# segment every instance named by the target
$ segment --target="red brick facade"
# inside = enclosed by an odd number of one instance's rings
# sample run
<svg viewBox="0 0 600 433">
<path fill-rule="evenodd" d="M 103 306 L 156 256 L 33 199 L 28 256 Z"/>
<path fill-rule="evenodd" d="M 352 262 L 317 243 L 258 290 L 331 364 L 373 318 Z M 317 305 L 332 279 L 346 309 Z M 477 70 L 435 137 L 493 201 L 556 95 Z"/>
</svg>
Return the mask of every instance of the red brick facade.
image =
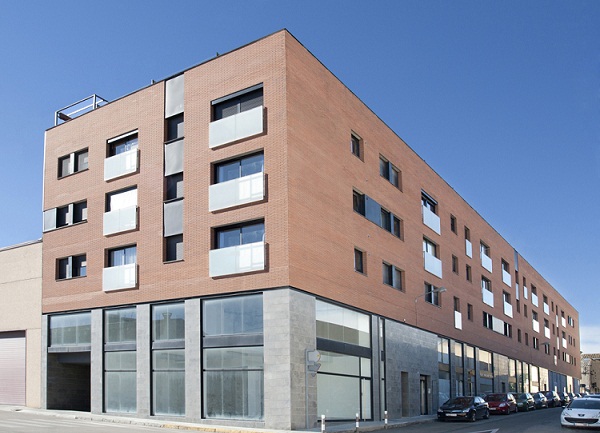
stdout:
<svg viewBox="0 0 600 433">
<path fill-rule="evenodd" d="M 46 132 L 44 187 L 44 210 L 87 199 L 88 222 L 44 233 L 43 244 L 43 313 L 50 313 L 290 286 L 401 322 L 415 325 L 439 334 L 578 378 L 579 366 L 562 360 L 563 352 L 579 360 L 578 312 L 520 256 L 518 262 L 520 308 L 517 312 L 515 250 L 430 167 L 289 33 L 282 31 L 185 71 L 184 261 L 163 263 L 163 224 L 164 81 L 152 85 Z M 218 278 L 208 277 L 208 257 L 214 227 L 265 218 L 266 271 Z M 265 201 L 229 210 L 208 212 L 208 198 L 212 163 L 263 149 L 267 192 Z M 207 146 L 212 100 L 263 82 L 266 133 L 212 150 Z M 101 235 L 106 193 L 134 185 L 138 187 L 139 224 L 136 231 L 108 236 Z M 102 272 L 107 248 L 137 244 L 138 288 L 108 293 L 102 290 Z M 138 129 L 140 163 L 138 172 L 109 182 L 102 177 L 108 139 Z M 352 210 L 352 190 L 363 192 L 403 220 L 402 240 Z M 87 277 L 56 281 L 57 258 L 87 253 Z M 58 180 L 58 158 L 84 148 L 89 148 L 89 169 Z M 444 271 L 441 279 L 424 270 L 422 244 L 424 236 L 437 244 Z M 441 236 L 423 224 L 421 205 L 422 190 L 437 200 Z M 382 283 L 382 261 L 403 269 L 403 293 Z M 483 311 L 512 324 L 512 339 L 482 326 Z M 401 170 L 401 190 L 378 174 L 381 155 Z M 423 301 L 424 281 L 445 289 L 439 307 Z M 495 308 L 482 303 L 481 276 L 491 280 Z M 480 240 L 491 248 L 492 274 L 482 267 L 479 256 Z M 354 272 L 354 247 L 366 251 L 366 275 Z M 523 297 L 523 277 L 538 290 L 539 308 Z M 361 137 L 365 155 L 361 160 L 350 152 L 351 132 Z M 454 297 L 459 298 L 463 330 L 454 327 Z M 513 287 L 502 282 L 501 259 L 509 264 Z M 513 318 L 503 315 L 503 291 L 510 293 Z M 464 226 L 468 226 L 473 247 L 472 259 L 465 254 Z M 532 330 L 531 310 L 539 313 L 540 333 Z M 550 339 L 544 338 L 544 317 L 554 326 Z M 574 326 L 562 327 L 561 314 L 574 319 Z M 562 331 L 573 339 L 565 350 L 561 343 Z M 544 294 L 553 310 L 545 315 L 542 301 Z M 452 255 L 458 259 L 458 273 L 452 272 Z M 533 335 L 540 339 L 540 349 L 532 349 Z M 450 230 L 451 215 L 456 218 L 456 234 Z M 466 280 L 466 264 L 471 267 L 472 282 Z M 467 319 L 467 304 L 473 307 L 472 321 Z M 549 354 L 545 353 L 543 343 L 549 343 Z"/>
</svg>

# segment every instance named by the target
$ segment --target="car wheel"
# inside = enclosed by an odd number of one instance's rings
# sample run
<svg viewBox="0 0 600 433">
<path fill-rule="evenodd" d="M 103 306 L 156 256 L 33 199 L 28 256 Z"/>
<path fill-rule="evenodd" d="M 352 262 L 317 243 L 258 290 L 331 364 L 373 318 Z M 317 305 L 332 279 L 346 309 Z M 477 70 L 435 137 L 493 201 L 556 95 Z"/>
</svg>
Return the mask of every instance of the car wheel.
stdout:
<svg viewBox="0 0 600 433">
<path fill-rule="evenodd" d="M 476 411 L 474 410 L 470 412 L 469 417 L 469 421 L 471 422 L 475 422 L 476 420 Z"/>
<path fill-rule="evenodd" d="M 490 414 L 489 409 L 486 409 L 484 413 L 483 419 L 484 417 L 484 419 L 488 419 L 490 418 Z"/>
</svg>

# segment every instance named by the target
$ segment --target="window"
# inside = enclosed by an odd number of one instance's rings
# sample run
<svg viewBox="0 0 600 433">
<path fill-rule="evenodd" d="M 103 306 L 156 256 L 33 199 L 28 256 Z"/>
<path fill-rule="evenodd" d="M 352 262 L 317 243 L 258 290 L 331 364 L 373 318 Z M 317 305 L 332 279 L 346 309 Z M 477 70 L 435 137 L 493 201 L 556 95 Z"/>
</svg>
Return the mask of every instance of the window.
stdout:
<svg viewBox="0 0 600 433">
<path fill-rule="evenodd" d="M 482 289 L 492 292 L 492 290 L 491 281 L 486 278 L 482 276 L 481 283 L 481 285 Z"/>
<path fill-rule="evenodd" d="M 457 234 L 457 221 L 455 216 L 451 214 L 450 219 L 450 227 L 452 232 L 456 234 Z"/>
<path fill-rule="evenodd" d="M 432 284 L 426 283 L 424 285 L 425 301 L 429 303 L 437 306 L 441 306 L 441 295 L 439 291 L 439 288 L 434 287 Z"/>
<path fill-rule="evenodd" d="M 130 207 L 137 206 L 137 187 L 133 187 L 113 192 L 107 194 L 106 199 L 106 212 L 109 212 Z"/>
<path fill-rule="evenodd" d="M 537 337 L 533 337 L 532 341 L 533 343 L 533 348 L 537 350 L 539 350 L 539 339 Z"/>
<path fill-rule="evenodd" d="M 400 170 L 390 163 L 387 159 L 380 155 L 380 176 L 386 179 L 393 185 L 398 188 L 400 188 Z"/>
<path fill-rule="evenodd" d="M 81 312 L 81 313 L 54 315 L 49 317 L 50 347 L 64 346 L 90 345 L 91 341 L 91 312 Z"/>
<path fill-rule="evenodd" d="M 503 297 L 504 303 L 511 304 L 511 296 L 508 292 L 504 291 L 503 292 Z"/>
<path fill-rule="evenodd" d="M 509 273 L 510 273 L 510 269 L 509 265 L 505 260 L 501 260 L 501 265 L 502 271 Z"/>
<path fill-rule="evenodd" d="M 185 415 L 185 310 L 183 302 L 176 304 L 152 305 L 152 410 L 154 415 Z"/>
<path fill-rule="evenodd" d="M 424 252 L 431 255 L 435 257 L 439 257 L 437 255 L 438 252 L 437 245 L 426 238 L 423 238 L 423 252 Z"/>
<path fill-rule="evenodd" d="M 87 201 L 85 200 L 80 202 L 74 203 L 44 211 L 44 232 L 62 227 L 76 224 L 87 221 Z"/>
<path fill-rule="evenodd" d="M 466 280 L 470 282 L 472 282 L 472 279 L 471 266 L 467 264 L 466 267 Z"/>
<path fill-rule="evenodd" d="M 504 335 L 510 338 L 512 338 L 512 325 L 508 323 L 505 322 L 504 325 Z"/>
<path fill-rule="evenodd" d="M 460 299 L 458 297 L 454 297 L 454 311 L 458 312 L 462 311 L 460 309 Z"/>
<path fill-rule="evenodd" d="M 353 207 L 354 211 L 364 216 L 365 216 L 365 198 L 364 194 L 362 194 L 354 190 L 353 193 Z"/>
<path fill-rule="evenodd" d="M 524 336 L 525 340 L 525 345 L 528 346 L 529 346 L 529 335 L 526 331 Z"/>
<path fill-rule="evenodd" d="M 138 148 L 138 135 L 136 130 L 135 132 L 126 134 L 123 136 L 117 137 L 108 141 L 108 156 L 114 156 L 128 151 L 133 150 Z"/>
<path fill-rule="evenodd" d="M 215 183 L 220 183 L 262 172 L 264 171 L 264 154 L 262 153 L 255 154 L 232 160 L 229 160 L 214 165 L 214 175 Z"/>
<path fill-rule="evenodd" d="M 483 325 L 484 327 L 489 329 L 493 329 L 493 316 L 485 312 L 483 312 Z"/>
<path fill-rule="evenodd" d="M 422 206 L 430 210 L 432 213 L 437 214 L 437 202 L 430 196 L 424 192 L 422 192 Z"/>
<path fill-rule="evenodd" d="M 355 271 L 360 273 L 365 274 L 364 252 L 360 250 L 355 248 L 354 251 L 354 267 Z"/>
<path fill-rule="evenodd" d="M 263 105 L 263 90 L 262 83 L 258 85 L 254 86 L 216 100 L 212 101 L 213 121 L 219 120 L 231 116 L 259 107 Z"/>
<path fill-rule="evenodd" d="M 106 412 L 133 413 L 137 411 L 136 384 L 137 359 L 135 347 L 137 334 L 136 327 L 136 307 L 105 310 L 104 315 L 104 337 L 105 341 L 104 364 L 104 403 Z M 114 350 L 107 351 L 108 347 Z"/>
<path fill-rule="evenodd" d="M 122 247 L 108 250 L 108 267 L 112 267 L 123 266 L 136 263 L 136 246 Z"/>
<path fill-rule="evenodd" d="M 470 229 L 466 226 L 465 225 L 464 230 L 465 240 L 470 241 Z"/>
<path fill-rule="evenodd" d="M 69 279 L 81 277 L 86 277 L 86 271 L 87 263 L 85 254 L 81 254 L 83 255 L 71 256 L 63 258 L 57 260 L 57 270 L 56 279 L 59 280 Z"/>
<path fill-rule="evenodd" d="M 532 310 L 532 320 L 537 321 L 538 321 L 538 314 L 537 312 Z"/>
<path fill-rule="evenodd" d="M 382 268 L 383 278 L 383 283 L 387 285 L 395 288 L 403 292 L 403 272 L 398 268 L 393 265 L 383 262 Z"/>
<path fill-rule="evenodd" d="M 452 255 L 452 271 L 457 274 L 459 273 L 458 267 L 459 269 L 458 259 L 456 256 Z"/>
<path fill-rule="evenodd" d="M 490 257 L 490 247 L 482 242 L 480 244 L 480 251 L 482 256 L 485 256 Z"/>
<path fill-rule="evenodd" d="M 472 322 L 473 320 L 473 305 L 471 304 L 467 304 L 467 319 Z"/>
<path fill-rule="evenodd" d="M 182 113 L 177 115 L 170 117 L 166 119 L 166 140 L 167 142 L 184 137 L 184 114 Z"/>
<path fill-rule="evenodd" d="M 265 232 L 263 220 L 254 222 L 231 226 L 223 227 L 215 230 L 215 235 L 216 249 L 219 249 L 248 244 L 259 242 L 263 242 Z"/>
<path fill-rule="evenodd" d="M 165 262 L 179 261 L 183 259 L 183 234 L 176 235 L 165 237 Z"/>
<path fill-rule="evenodd" d="M 88 149 L 84 149 L 77 152 L 72 153 L 63 157 L 59 158 L 58 163 L 58 177 L 60 178 L 79 172 L 83 171 L 88 169 Z"/>
<path fill-rule="evenodd" d="M 391 216 L 390 212 L 382 208 L 381 209 L 381 227 L 390 232 L 391 232 Z"/>
<path fill-rule="evenodd" d="M 528 317 L 528 312 L 527 305 L 524 305 L 524 317 Z"/>
<path fill-rule="evenodd" d="M 183 198 L 183 172 L 174 174 L 165 177 L 166 184 L 165 193 L 165 200 L 171 200 Z"/>
<path fill-rule="evenodd" d="M 520 313 L 520 301 L 518 298 L 516 301 L 516 305 L 517 313 Z"/>
<path fill-rule="evenodd" d="M 363 146 L 362 139 L 353 133 L 351 135 L 351 150 L 352 154 L 362 160 L 363 156 L 363 152 L 362 148 Z"/>
<path fill-rule="evenodd" d="M 517 338 L 519 343 L 523 342 L 522 341 L 522 336 L 521 331 L 519 328 L 517 331 Z"/>
<path fill-rule="evenodd" d="M 204 416 L 208 418 L 249 419 L 262 419 L 264 415 L 264 352 L 262 344 L 263 324 L 263 314 L 262 295 L 244 296 L 207 300 L 202 303 L 202 362 L 203 376 L 202 385 L 204 398 L 202 399 Z"/>
</svg>

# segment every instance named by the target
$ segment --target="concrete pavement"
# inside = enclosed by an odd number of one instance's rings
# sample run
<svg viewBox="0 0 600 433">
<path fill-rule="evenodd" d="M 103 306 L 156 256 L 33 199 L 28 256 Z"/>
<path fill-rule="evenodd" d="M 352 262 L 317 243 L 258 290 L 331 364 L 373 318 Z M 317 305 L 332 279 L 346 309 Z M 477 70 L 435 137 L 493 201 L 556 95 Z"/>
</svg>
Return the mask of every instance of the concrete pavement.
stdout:
<svg viewBox="0 0 600 433">
<path fill-rule="evenodd" d="M 22 412 L 60 418 L 86 420 L 97 422 L 128 424 L 144 426 L 214 433 L 290 433 L 290 430 L 280 430 L 264 428 L 249 428 L 213 425 L 165 420 L 136 418 L 132 417 L 103 414 L 93 414 L 86 412 L 59 410 L 48 410 L 31 408 L 19 406 L 0 405 L 0 411 Z M 424 415 L 388 421 L 387 428 L 389 429 L 435 421 L 436 415 Z M 325 432 L 338 433 L 347 433 L 356 432 L 356 424 L 345 422 L 325 422 Z M 366 432 L 386 429 L 384 421 L 368 421 L 359 423 L 359 432 Z M 306 431 L 310 432 L 321 432 L 321 427 Z M 300 433 L 304 430 L 295 430 L 294 433 Z"/>
</svg>

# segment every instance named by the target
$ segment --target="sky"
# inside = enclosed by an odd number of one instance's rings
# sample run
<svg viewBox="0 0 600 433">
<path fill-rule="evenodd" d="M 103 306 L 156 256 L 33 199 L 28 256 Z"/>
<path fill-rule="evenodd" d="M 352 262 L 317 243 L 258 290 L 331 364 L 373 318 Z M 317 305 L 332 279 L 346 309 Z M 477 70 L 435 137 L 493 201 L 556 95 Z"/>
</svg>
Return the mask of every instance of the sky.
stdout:
<svg viewBox="0 0 600 433">
<path fill-rule="evenodd" d="M 600 279 L 594 276 L 600 269 L 600 199 L 600 1 L 575 0 L 428 1 L 382 0 L 294 0 L 164 1 L 142 0 L 62 1 L 0 1 L 0 143 L 3 153 L 0 163 L 0 247 L 41 238 L 43 149 L 44 131 L 53 126 L 55 111 L 94 93 L 110 101 L 197 64 L 284 28 L 288 30 L 433 168 L 580 312 L 581 351 L 600 354 Z"/>
</svg>

